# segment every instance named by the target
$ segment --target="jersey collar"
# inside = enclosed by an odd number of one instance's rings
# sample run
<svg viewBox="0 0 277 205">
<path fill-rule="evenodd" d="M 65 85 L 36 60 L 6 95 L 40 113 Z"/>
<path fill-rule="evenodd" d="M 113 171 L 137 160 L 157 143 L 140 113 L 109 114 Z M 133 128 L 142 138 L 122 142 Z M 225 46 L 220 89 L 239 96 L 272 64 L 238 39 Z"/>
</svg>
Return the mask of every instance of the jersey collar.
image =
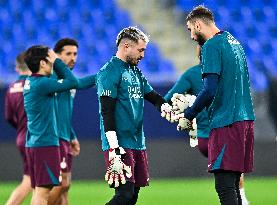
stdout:
<svg viewBox="0 0 277 205">
<path fill-rule="evenodd" d="M 117 63 L 121 65 L 122 66 L 123 66 L 128 69 L 129 67 L 130 69 L 130 65 L 122 60 L 115 56 L 113 56 L 112 59 L 113 60 Z"/>
<path fill-rule="evenodd" d="M 34 73 L 32 73 L 31 76 L 34 77 L 43 77 L 45 76 L 40 74 Z"/>
<path fill-rule="evenodd" d="M 225 30 L 221 30 L 214 35 L 214 36 L 222 34 L 224 31 Z"/>
</svg>

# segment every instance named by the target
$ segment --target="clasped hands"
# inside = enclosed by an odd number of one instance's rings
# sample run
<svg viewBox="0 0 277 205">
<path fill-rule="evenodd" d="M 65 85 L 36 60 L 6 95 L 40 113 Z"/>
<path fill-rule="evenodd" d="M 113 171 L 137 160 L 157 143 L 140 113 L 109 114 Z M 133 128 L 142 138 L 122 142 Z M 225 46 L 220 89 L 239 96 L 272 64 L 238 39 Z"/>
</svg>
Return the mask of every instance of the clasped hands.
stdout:
<svg viewBox="0 0 277 205">
<path fill-rule="evenodd" d="M 184 130 L 188 131 L 191 139 L 196 139 L 197 135 L 197 129 L 196 118 L 191 121 L 187 119 L 184 115 L 184 112 L 187 108 L 192 106 L 197 96 L 186 94 L 185 95 L 181 94 L 175 93 L 171 99 L 172 105 L 172 106 L 167 103 L 164 103 L 161 107 L 161 116 L 168 120 L 168 121 L 172 123 L 174 122 L 178 122 L 177 129 L 179 131 Z"/>
</svg>

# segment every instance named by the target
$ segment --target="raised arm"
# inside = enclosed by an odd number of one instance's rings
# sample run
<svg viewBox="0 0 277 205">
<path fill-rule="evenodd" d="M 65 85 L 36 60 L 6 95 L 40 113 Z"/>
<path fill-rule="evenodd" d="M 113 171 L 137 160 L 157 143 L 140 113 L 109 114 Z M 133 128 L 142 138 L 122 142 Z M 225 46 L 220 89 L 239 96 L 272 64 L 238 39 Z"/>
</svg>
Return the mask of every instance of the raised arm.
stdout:
<svg viewBox="0 0 277 205">
<path fill-rule="evenodd" d="M 68 67 L 58 58 L 54 60 L 54 69 L 59 79 L 45 78 L 44 79 L 41 83 L 40 85 L 41 87 L 40 92 L 44 93 L 45 94 L 49 94 L 57 92 L 61 92 L 74 88 L 76 88 L 78 84 L 78 82 L 77 80 Z"/>
<path fill-rule="evenodd" d="M 93 75 L 92 75 L 81 78 L 78 79 L 78 84 L 77 89 L 87 89 L 96 85 L 96 74 L 95 74 Z"/>
</svg>

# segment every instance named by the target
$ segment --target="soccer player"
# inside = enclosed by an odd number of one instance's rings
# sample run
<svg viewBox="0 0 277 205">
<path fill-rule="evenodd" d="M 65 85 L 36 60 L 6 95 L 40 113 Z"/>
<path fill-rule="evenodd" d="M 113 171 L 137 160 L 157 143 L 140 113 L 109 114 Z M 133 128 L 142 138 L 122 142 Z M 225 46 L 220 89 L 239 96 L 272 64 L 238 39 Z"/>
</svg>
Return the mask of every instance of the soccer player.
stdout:
<svg viewBox="0 0 277 205">
<path fill-rule="evenodd" d="M 57 133 L 56 119 L 54 109 L 54 96 L 56 92 L 61 92 L 77 87 L 78 81 L 67 67 L 57 56 L 54 52 L 47 47 L 37 45 L 29 48 L 26 52 L 25 61 L 32 74 L 25 82 L 24 89 L 24 106 L 28 120 L 27 125 L 28 131 L 26 137 L 27 159 L 30 170 L 31 186 L 35 189 L 32 204 L 46 205 L 48 202 L 50 190 L 55 186 L 59 185 L 61 178 L 59 139 Z M 54 79 L 49 77 L 53 71 L 53 68 L 60 80 Z"/>
<path fill-rule="evenodd" d="M 199 64 L 190 68 L 185 72 L 183 74 L 165 96 L 165 100 L 171 104 L 171 99 L 175 93 L 184 94 L 188 94 L 197 96 L 200 91 L 202 90 L 203 86 L 201 71 L 201 65 Z M 210 130 L 207 111 L 204 109 L 196 116 L 197 128 L 198 148 L 201 153 L 206 157 L 208 156 L 208 139 Z M 197 47 L 197 51 L 196 52 L 198 57 L 200 57 L 200 47 Z"/>
<path fill-rule="evenodd" d="M 55 112 L 57 120 L 57 129 L 59 138 L 60 146 L 60 152 L 62 175 L 62 179 L 61 186 L 56 186 L 51 190 L 49 200 L 49 204 L 60 204 L 64 205 L 68 204 L 68 193 L 70 186 L 71 182 L 71 178 L 72 156 L 77 156 L 80 152 L 80 145 L 71 123 L 73 108 L 73 101 L 76 93 L 76 89 L 72 89 L 63 92 L 55 93 Z M 62 61 L 72 70 L 76 64 L 78 51 L 78 42 L 74 39 L 66 38 L 58 40 L 54 48 L 55 52 Z M 83 89 L 91 87 L 95 85 L 95 75 L 91 75 L 80 79 L 78 79 L 78 84 L 77 89 Z"/>
<path fill-rule="evenodd" d="M 203 89 L 203 82 L 202 80 L 201 65 L 199 61 L 199 64 L 194 66 L 190 68 L 185 72 L 183 74 L 170 90 L 168 92 L 165 96 L 165 100 L 171 104 L 171 99 L 175 93 L 184 94 L 188 94 L 197 96 L 199 92 Z M 197 126 L 197 130 L 198 148 L 202 155 L 206 157 L 208 157 L 208 148 L 209 134 L 211 130 L 209 124 L 208 118 L 208 114 L 206 108 L 204 108 L 196 117 Z M 243 180 L 243 176 L 242 174 L 240 181 L 240 190 L 242 201 L 242 205 L 248 205 L 248 202 L 244 191 Z M 196 51 L 197 56 L 200 60 L 200 47 L 198 44 Z"/>
<path fill-rule="evenodd" d="M 16 56 L 16 71 L 19 75 L 18 80 L 11 84 L 8 89 L 5 98 L 5 119 L 15 128 L 17 133 L 16 142 L 17 149 L 19 150 L 22 159 L 23 165 L 23 178 L 21 182 L 12 193 L 10 197 L 6 203 L 6 205 L 16 205 L 21 204 L 31 191 L 32 191 L 29 172 L 27 162 L 25 150 L 25 140 L 27 129 L 27 119 L 26 114 L 24 110 L 23 87 L 24 87 L 25 80 L 31 73 L 24 61 L 24 52 Z"/>
<path fill-rule="evenodd" d="M 215 187 L 222 205 L 234 205 L 241 204 L 241 198 L 239 188 L 239 184 L 241 173 L 247 173 L 253 171 L 254 120 L 255 120 L 250 88 L 249 76 L 245 54 L 241 45 L 228 31 L 220 31 L 215 24 L 213 14 L 209 9 L 203 6 L 196 6 L 188 15 L 186 19 L 187 27 L 191 34 L 191 38 L 202 45 L 201 54 L 202 76 L 204 85 L 192 106 L 185 110 L 184 117 L 187 120 L 192 120 L 201 111 L 208 106 L 208 114 L 211 130 L 209 135 L 208 154 L 208 171 L 214 174 L 215 182 Z M 183 119 L 181 119 L 178 124 L 181 126 Z"/>
<path fill-rule="evenodd" d="M 117 37 L 116 44 L 118 48 L 116 55 L 111 58 L 101 69 L 97 75 L 97 90 L 99 98 L 101 138 L 107 169 L 105 178 L 112 187 L 115 188 L 115 195 L 106 205 L 131 205 L 136 204 L 139 192 L 141 187 L 148 186 L 149 180 L 148 164 L 143 127 L 143 116 L 144 98 L 157 107 L 160 111 L 164 111 L 170 105 L 164 104 L 165 100 L 156 92 L 152 88 L 137 66 L 139 61 L 143 59 L 149 38 L 140 30 L 136 27 L 128 27 L 121 30 Z"/>
</svg>

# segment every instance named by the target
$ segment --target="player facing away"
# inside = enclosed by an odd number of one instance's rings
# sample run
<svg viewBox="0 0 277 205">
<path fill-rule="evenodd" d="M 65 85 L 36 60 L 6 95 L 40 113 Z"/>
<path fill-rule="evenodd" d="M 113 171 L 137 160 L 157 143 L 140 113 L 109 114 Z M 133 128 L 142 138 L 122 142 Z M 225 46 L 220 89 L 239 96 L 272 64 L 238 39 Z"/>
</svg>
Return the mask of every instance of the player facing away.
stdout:
<svg viewBox="0 0 277 205">
<path fill-rule="evenodd" d="M 35 189 L 33 197 L 32 205 L 43 205 L 48 203 L 50 190 L 55 186 L 60 185 L 61 177 L 59 139 L 57 132 L 56 119 L 54 109 L 54 96 L 56 92 L 62 92 L 73 88 L 77 86 L 77 80 L 67 67 L 57 56 L 54 52 L 47 47 L 36 45 L 29 48 L 26 52 L 25 61 L 32 73 L 32 75 L 25 80 L 24 91 L 24 106 L 27 117 L 27 127 L 28 129 L 26 137 L 27 161 L 30 168 L 31 187 Z M 53 79 L 49 77 L 53 71 L 53 69 L 61 80 Z"/>
<path fill-rule="evenodd" d="M 250 89 L 250 84 L 247 64 L 245 54 L 243 49 L 239 42 L 228 31 L 220 31 L 215 24 L 213 14 L 209 9 L 203 6 L 196 6 L 188 15 L 186 20 L 187 26 L 193 40 L 197 41 L 202 46 L 201 53 L 202 76 L 204 85 L 192 106 L 185 110 L 184 115 L 186 119 L 191 120 L 206 107 L 208 107 L 208 115 L 211 131 L 209 135 L 208 154 L 208 171 L 214 174 L 215 180 L 215 187 L 222 205 L 236 205 L 242 203 L 239 188 L 239 182 L 241 173 L 247 173 L 253 171 L 254 122 L 255 119 Z"/>
<path fill-rule="evenodd" d="M 49 201 L 49 205 L 54 204 L 60 204 L 64 205 L 68 204 L 68 192 L 70 187 L 71 181 L 71 169 L 72 165 L 73 157 L 79 155 L 80 151 L 80 145 L 74 130 L 71 124 L 72 115 L 73 109 L 73 103 L 76 91 L 76 89 L 84 89 L 89 88 L 95 85 L 95 75 L 91 75 L 83 78 L 78 79 L 78 86 L 74 89 L 69 90 L 62 92 L 55 93 L 55 112 L 57 123 L 57 129 L 59 138 L 60 146 L 60 152 L 62 175 L 62 179 L 61 186 L 57 186 L 52 189 L 50 193 Z M 55 52 L 58 56 L 68 67 L 71 71 L 73 69 L 76 63 L 78 54 L 78 42 L 74 39 L 66 38 L 58 40 L 54 48 Z M 53 78 L 57 78 L 57 76 L 54 72 Z"/>
<path fill-rule="evenodd" d="M 26 114 L 24 110 L 23 87 L 24 87 L 25 80 L 31 73 L 24 61 L 24 52 L 19 54 L 16 58 L 16 71 L 19 75 L 19 79 L 10 85 L 6 93 L 5 100 L 5 118 L 7 122 L 16 129 L 17 136 L 16 139 L 16 146 L 20 153 L 22 159 L 23 165 L 23 177 L 21 182 L 12 193 L 5 205 L 16 205 L 21 204 L 28 195 L 32 190 L 29 172 L 25 150 L 25 140 L 27 129 L 27 119 Z"/>
<path fill-rule="evenodd" d="M 182 75 L 174 85 L 168 92 L 165 96 L 165 100 L 172 104 L 171 100 L 174 94 L 188 94 L 192 95 L 197 96 L 199 92 L 203 89 L 203 82 L 202 80 L 201 65 L 199 61 L 199 64 L 194 66 L 190 68 L 185 72 Z M 209 125 L 208 114 L 205 107 L 196 117 L 197 126 L 197 130 L 198 148 L 203 156 L 208 157 L 208 148 L 209 134 L 211 130 Z M 240 180 L 240 192 L 242 200 L 242 205 L 248 205 L 248 201 L 245 194 L 243 184 L 243 174 Z M 196 51 L 197 56 L 200 60 L 200 47 L 198 44 Z"/>
<path fill-rule="evenodd" d="M 148 164 L 143 127 L 143 117 L 144 99 L 148 100 L 161 111 L 166 107 L 165 101 L 149 84 L 147 80 L 137 66 L 139 61 L 143 59 L 149 38 L 140 30 L 136 27 L 128 27 L 121 30 L 118 35 L 116 42 L 118 49 L 116 53 L 101 69 L 97 75 L 97 91 L 99 99 L 101 137 L 107 170 L 105 178 L 113 189 L 115 187 L 115 195 L 106 205 L 131 205 L 136 204 L 139 192 L 141 187 L 148 186 L 149 180 Z"/>
</svg>

